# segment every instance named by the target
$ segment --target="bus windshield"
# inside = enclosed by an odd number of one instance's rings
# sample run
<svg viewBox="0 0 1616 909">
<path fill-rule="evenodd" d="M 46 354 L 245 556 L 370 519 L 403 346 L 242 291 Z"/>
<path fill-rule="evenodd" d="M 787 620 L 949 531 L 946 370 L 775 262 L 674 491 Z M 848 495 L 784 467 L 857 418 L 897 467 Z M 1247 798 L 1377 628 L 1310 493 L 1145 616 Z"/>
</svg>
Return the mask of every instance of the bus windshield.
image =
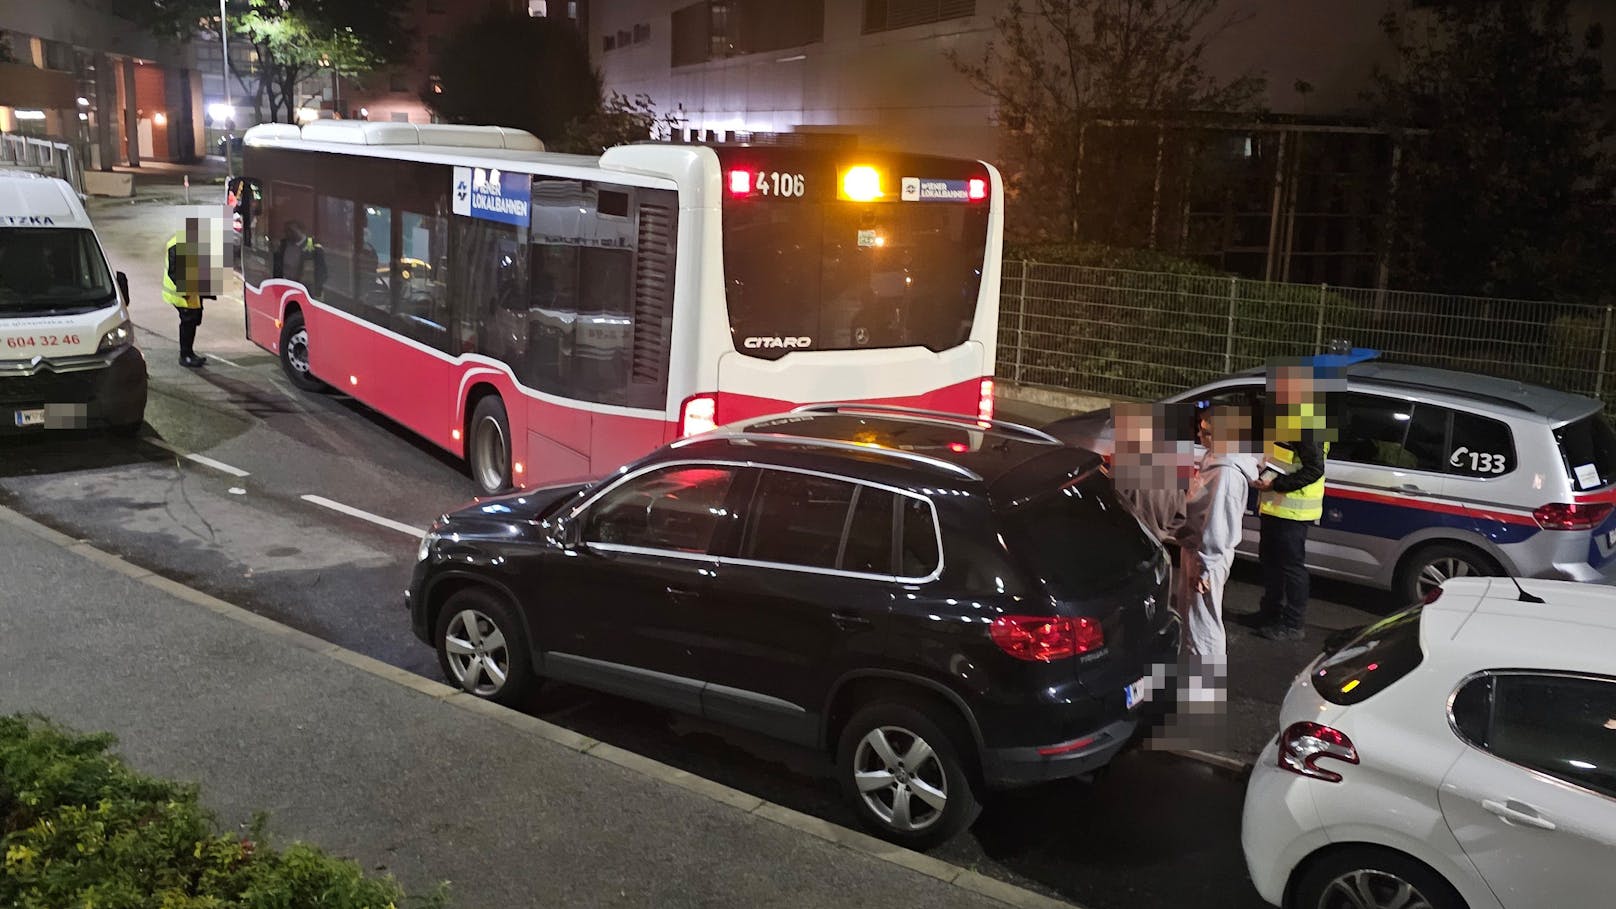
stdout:
<svg viewBox="0 0 1616 909">
<path fill-rule="evenodd" d="M 86 229 L 42 228 L 0 229 L 0 316 L 80 311 L 107 305 L 115 298 L 112 280 L 92 233 Z"/>
<path fill-rule="evenodd" d="M 724 213 L 724 257 L 730 325 L 736 349 L 747 355 L 774 360 L 796 349 L 838 350 L 922 346 L 937 352 L 955 347 L 968 340 L 979 297 L 990 216 L 986 205 L 861 203 L 839 200 L 818 202 L 757 200 L 727 207 Z"/>
</svg>

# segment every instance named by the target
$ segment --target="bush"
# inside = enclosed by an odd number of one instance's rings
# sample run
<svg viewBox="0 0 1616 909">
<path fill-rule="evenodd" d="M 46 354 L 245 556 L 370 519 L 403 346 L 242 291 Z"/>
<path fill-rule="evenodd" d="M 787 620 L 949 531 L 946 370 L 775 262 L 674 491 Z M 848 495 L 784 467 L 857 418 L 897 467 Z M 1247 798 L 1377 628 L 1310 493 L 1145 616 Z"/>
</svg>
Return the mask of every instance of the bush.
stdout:
<svg viewBox="0 0 1616 909">
<path fill-rule="evenodd" d="M 1068 242 L 1037 244 L 1005 244 L 1002 257 L 1006 262 L 1023 260 L 1041 263 L 1119 269 L 1159 273 L 1205 276 L 1227 276 L 1227 273 L 1197 261 L 1153 250 Z"/>
<path fill-rule="evenodd" d="M 237 909 L 293 909 L 316 906 L 337 909 L 393 909 L 405 903 L 404 892 L 390 879 L 367 879 L 356 864 L 330 857 L 313 847 L 296 842 L 279 851 L 266 844 L 261 816 L 244 836 L 217 833 L 213 819 L 198 803 L 196 787 L 150 778 L 134 772 L 107 751 L 115 741 L 111 735 L 76 735 L 40 718 L 5 716 L 0 717 L 0 905 L 25 909 Z M 424 907 L 446 905 L 441 891 L 416 902 Z"/>
</svg>

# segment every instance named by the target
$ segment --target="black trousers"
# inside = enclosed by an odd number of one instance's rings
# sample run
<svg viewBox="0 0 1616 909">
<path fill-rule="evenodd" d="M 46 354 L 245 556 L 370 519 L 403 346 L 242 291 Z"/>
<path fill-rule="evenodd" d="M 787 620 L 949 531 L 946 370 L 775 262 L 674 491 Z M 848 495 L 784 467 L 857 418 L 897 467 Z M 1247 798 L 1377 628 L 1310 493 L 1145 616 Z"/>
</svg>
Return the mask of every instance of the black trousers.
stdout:
<svg viewBox="0 0 1616 909">
<path fill-rule="evenodd" d="M 177 308 L 179 319 L 179 333 L 180 357 L 185 358 L 194 356 L 193 346 L 198 327 L 201 323 L 203 318 L 203 311 L 202 307 L 190 308 Z"/>
<path fill-rule="evenodd" d="M 1259 558 L 1264 580 L 1264 593 L 1261 605 L 1261 614 L 1264 621 L 1277 622 L 1287 627 L 1300 629 L 1303 625 L 1309 597 L 1310 578 L 1305 564 L 1306 543 L 1310 522 L 1286 519 L 1264 514 L 1260 518 Z"/>
</svg>

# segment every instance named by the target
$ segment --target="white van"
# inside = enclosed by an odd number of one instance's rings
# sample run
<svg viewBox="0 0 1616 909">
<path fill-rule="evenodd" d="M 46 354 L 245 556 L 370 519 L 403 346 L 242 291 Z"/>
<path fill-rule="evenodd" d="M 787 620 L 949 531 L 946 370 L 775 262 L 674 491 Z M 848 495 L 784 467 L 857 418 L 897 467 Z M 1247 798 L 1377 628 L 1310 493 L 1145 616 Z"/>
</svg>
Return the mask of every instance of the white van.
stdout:
<svg viewBox="0 0 1616 909">
<path fill-rule="evenodd" d="M 147 395 L 147 366 L 136 344 L 128 310 L 128 280 L 122 272 L 114 276 L 79 197 L 65 181 L 22 171 L 0 171 L 0 435 L 55 429 L 102 427 L 133 436 L 142 425 Z"/>
</svg>

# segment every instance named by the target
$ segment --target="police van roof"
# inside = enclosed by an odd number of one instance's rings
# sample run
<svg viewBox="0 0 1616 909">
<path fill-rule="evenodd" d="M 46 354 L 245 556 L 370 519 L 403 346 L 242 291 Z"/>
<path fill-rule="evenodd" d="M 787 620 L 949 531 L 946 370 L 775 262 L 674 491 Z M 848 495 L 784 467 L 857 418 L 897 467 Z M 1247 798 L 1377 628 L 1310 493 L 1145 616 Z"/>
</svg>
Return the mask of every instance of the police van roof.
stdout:
<svg viewBox="0 0 1616 909">
<path fill-rule="evenodd" d="M 26 171 L 0 170 L 0 228 L 13 227 L 90 227 L 90 221 L 74 190 L 65 181 Z"/>
</svg>

